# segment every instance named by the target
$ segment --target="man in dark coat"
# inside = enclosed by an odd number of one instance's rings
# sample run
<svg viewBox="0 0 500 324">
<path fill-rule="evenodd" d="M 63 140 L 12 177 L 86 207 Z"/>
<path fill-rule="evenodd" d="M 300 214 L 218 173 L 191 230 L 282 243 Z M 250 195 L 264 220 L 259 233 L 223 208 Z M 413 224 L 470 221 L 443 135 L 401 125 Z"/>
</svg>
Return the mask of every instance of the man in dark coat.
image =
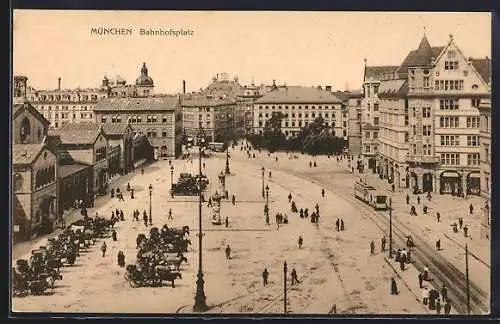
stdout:
<svg viewBox="0 0 500 324">
<path fill-rule="evenodd" d="M 398 294 L 398 290 L 396 282 L 393 276 L 391 279 L 391 295 L 396 295 Z"/>
<path fill-rule="evenodd" d="M 268 283 L 269 272 L 268 272 L 267 268 L 265 268 L 262 274 L 263 280 L 263 286 L 266 286 Z"/>
<path fill-rule="evenodd" d="M 371 241 L 370 246 L 370 253 L 373 255 L 375 251 L 375 245 L 374 241 Z"/>
<path fill-rule="evenodd" d="M 340 230 L 343 231 L 344 229 L 344 223 L 343 219 L 340 219 Z M 318 216 L 319 218 L 319 215 Z"/>
<path fill-rule="evenodd" d="M 303 240 L 302 236 L 299 236 L 298 243 L 299 248 L 301 248 L 303 244 Z"/>
<path fill-rule="evenodd" d="M 418 275 L 419 287 L 422 288 L 424 287 L 422 285 L 423 281 L 423 276 L 421 272 L 420 271 Z"/>
<path fill-rule="evenodd" d="M 473 206 L 471 203 L 469 207 L 470 214 L 473 214 Z"/>
<path fill-rule="evenodd" d="M 444 311 L 446 315 L 449 315 L 451 311 L 451 305 L 449 300 L 448 300 L 445 305 L 444 307 Z"/>
<path fill-rule="evenodd" d="M 147 228 L 148 224 L 148 216 L 146 212 L 147 211 L 143 211 L 143 218 L 144 224 Z"/>
<path fill-rule="evenodd" d="M 384 235 L 381 240 L 381 248 L 382 252 L 385 252 L 386 248 L 385 250 L 386 244 L 386 239 Z"/>
<path fill-rule="evenodd" d="M 295 285 L 294 284 L 299 282 L 296 270 L 294 269 L 296 268 L 293 268 L 291 274 L 292 279 L 291 281 L 291 285 Z"/>
<path fill-rule="evenodd" d="M 406 196 L 406 203 L 409 204 L 410 198 L 408 194 Z"/>
<path fill-rule="evenodd" d="M 336 223 L 337 231 L 340 231 L 340 220 L 338 219 L 337 218 Z"/>
<path fill-rule="evenodd" d="M 288 198 L 289 204 L 291 202 L 292 198 L 291 192 L 290 194 L 289 192 Z"/>
</svg>

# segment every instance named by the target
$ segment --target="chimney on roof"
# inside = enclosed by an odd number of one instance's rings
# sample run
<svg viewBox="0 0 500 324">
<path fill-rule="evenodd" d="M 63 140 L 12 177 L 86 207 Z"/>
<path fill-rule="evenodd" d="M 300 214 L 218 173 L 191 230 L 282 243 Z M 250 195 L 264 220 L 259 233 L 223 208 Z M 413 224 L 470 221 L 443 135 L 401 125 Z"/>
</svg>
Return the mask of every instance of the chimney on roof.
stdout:
<svg viewBox="0 0 500 324">
<path fill-rule="evenodd" d="M 186 94 L 186 82 L 184 79 L 182 82 L 183 84 L 182 93 L 185 94 Z"/>
<path fill-rule="evenodd" d="M 58 86 L 57 90 L 60 91 L 61 89 L 61 77 L 59 77 L 58 80 Z"/>
</svg>

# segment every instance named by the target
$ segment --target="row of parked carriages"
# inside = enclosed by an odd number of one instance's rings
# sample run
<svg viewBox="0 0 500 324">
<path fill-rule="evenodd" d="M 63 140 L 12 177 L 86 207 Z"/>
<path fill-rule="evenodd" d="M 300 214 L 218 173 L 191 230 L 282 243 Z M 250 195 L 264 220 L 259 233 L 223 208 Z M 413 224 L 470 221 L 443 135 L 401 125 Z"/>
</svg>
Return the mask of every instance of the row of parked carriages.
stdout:
<svg viewBox="0 0 500 324">
<path fill-rule="evenodd" d="M 107 237 L 111 228 L 114 226 L 115 220 L 110 220 L 98 217 L 93 219 L 87 218 L 76 221 L 66 228 L 60 234 L 53 238 L 49 238 L 47 244 L 32 251 L 29 260 L 25 259 L 20 259 L 15 262 L 15 266 L 12 270 L 12 283 L 13 295 L 17 297 L 32 295 L 43 295 L 47 289 L 53 289 L 56 281 L 63 279 L 60 268 L 74 265 L 80 253 L 88 250 L 90 246 L 96 244 L 96 239 Z"/>
</svg>

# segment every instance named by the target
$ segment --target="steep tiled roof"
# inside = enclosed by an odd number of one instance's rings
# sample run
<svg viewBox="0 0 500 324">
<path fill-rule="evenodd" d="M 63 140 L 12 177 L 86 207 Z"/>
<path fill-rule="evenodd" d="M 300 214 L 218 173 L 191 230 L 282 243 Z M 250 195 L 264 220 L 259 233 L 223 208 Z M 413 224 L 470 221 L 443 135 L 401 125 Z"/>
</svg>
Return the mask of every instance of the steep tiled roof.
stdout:
<svg viewBox="0 0 500 324">
<path fill-rule="evenodd" d="M 102 123 L 102 128 L 105 134 L 110 135 L 121 135 L 125 133 L 127 128 L 130 126 L 131 128 L 131 125 L 127 123 Z"/>
<path fill-rule="evenodd" d="M 269 92 L 262 97 L 256 100 L 255 103 L 317 103 L 342 103 L 342 100 L 341 100 L 329 91 L 322 90 L 315 87 L 288 86 L 285 88 L 280 88 Z"/>
<path fill-rule="evenodd" d="M 60 137 L 62 144 L 93 144 L 96 140 L 100 132 L 100 125 L 96 123 L 67 123 L 59 129 L 57 133 Z"/>
<path fill-rule="evenodd" d="M 382 98 L 385 97 L 395 97 L 409 93 L 408 92 L 408 84 L 407 80 L 402 79 L 398 79 L 396 80 L 389 80 L 381 82 L 379 89 L 378 97 Z"/>
<path fill-rule="evenodd" d="M 76 173 L 80 171 L 89 167 L 90 166 L 82 163 L 71 163 L 73 164 L 61 165 L 58 168 L 58 177 L 62 179 L 68 176 Z"/>
<path fill-rule="evenodd" d="M 426 37 L 424 36 L 421 41 L 418 48 L 415 50 L 410 51 L 400 66 L 397 70 L 398 73 L 407 73 L 408 67 L 415 66 L 424 66 L 432 64 L 432 59 L 437 58 L 439 54 L 440 54 L 444 47 L 431 47 Z"/>
<path fill-rule="evenodd" d="M 138 111 L 136 110 L 145 111 L 167 111 L 174 110 L 178 105 L 178 97 L 157 97 L 135 98 L 106 98 L 98 102 L 95 107 L 93 111 Z"/>
<path fill-rule="evenodd" d="M 488 57 L 484 59 L 472 59 L 471 62 L 474 67 L 480 75 L 483 80 L 487 83 L 491 82 L 490 81 L 491 75 L 491 61 Z"/>
<path fill-rule="evenodd" d="M 12 151 L 12 161 L 13 165 L 20 164 L 29 164 L 33 163 L 41 151 L 44 147 L 44 144 L 13 144 Z"/>
<path fill-rule="evenodd" d="M 366 66 L 365 73 L 365 79 L 381 79 L 383 78 L 383 74 L 386 73 L 395 72 L 398 67 L 399 66 Z"/>
<path fill-rule="evenodd" d="M 12 204 L 13 202 L 13 215 L 16 219 L 20 220 L 24 220 L 28 218 L 25 211 L 20 202 L 17 196 L 17 195 L 14 194 Z"/>
<path fill-rule="evenodd" d="M 209 106 L 218 106 L 234 104 L 236 102 L 229 100 L 224 100 L 205 98 L 195 98 L 193 99 L 188 99 L 184 100 L 181 102 L 181 106 L 188 107 Z"/>
<path fill-rule="evenodd" d="M 12 105 L 12 118 L 14 119 L 17 115 L 22 109 L 27 109 L 30 113 L 34 115 L 45 124 L 49 126 L 50 123 L 41 113 L 37 111 L 37 109 L 32 106 L 28 101 L 24 101 L 23 103 L 16 103 Z"/>
</svg>

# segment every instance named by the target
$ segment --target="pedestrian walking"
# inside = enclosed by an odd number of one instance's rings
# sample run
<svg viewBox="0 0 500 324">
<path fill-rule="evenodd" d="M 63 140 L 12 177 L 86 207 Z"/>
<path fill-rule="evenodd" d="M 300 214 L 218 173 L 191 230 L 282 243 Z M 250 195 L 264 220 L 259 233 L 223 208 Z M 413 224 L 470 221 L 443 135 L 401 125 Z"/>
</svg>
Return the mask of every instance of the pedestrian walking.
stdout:
<svg viewBox="0 0 500 324">
<path fill-rule="evenodd" d="M 469 208 L 470 214 L 473 214 L 473 209 L 474 209 L 472 204 L 470 204 Z"/>
<path fill-rule="evenodd" d="M 145 227 L 149 226 L 148 225 L 148 216 L 145 210 L 143 212 L 143 219 Z"/>
<path fill-rule="evenodd" d="M 316 161 L 314 161 L 313 166 L 316 167 L 317 167 Z"/>
<path fill-rule="evenodd" d="M 344 222 L 342 218 L 340 221 L 340 230 L 343 231 L 344 231 Z M 319 215 L 318 216 L 319 218 Z"/>
<path fill-rule="evenodd" d="M 451 305 L 449 300 L 447 300 L 444 306 L 444 311 L 446 315 L 449 315 L 451 311 Z"/>
<path fill-rule="evenodd" d="M 212 207 L 212 201 L 210 196 L 208 202 L 208 207 Z"/>
<path fill-rule="evenodd" d="M 441 314 L 441 304 L 439 299 L 437 299 L 436 304 L 436 314 L 439 315 Z"/>
<path fill-rule="evenodd" d="M 102 255 L 102 257 L 105 257 L 105 252 L 106 254 L 107 247 L 105 242 L 104 241 L 101 247 Z"/>
<path fill-rule="evenodd" d="M 406 203 L 409 204 L 410 198 L 408 194 L 406 196 Z"/>
<path fill-rule="evenodd" d="M 444 283 L 443 282 L 441 289 L 441 295 L 444 301 L 445 299 L 445 302 L 448 298 L 447 293 L 447 289 Z"/>
<path fill-rule="evenodd" d="M 393 183 L 392 186 L 391 184 L 392 192 L 395 192 L 395 186 Z"/>
<path fill-rule="evenodd" d="M 113 241 L 117 241 L 117 235 L 116 230 L 113 230 L 112 233 L 112 237 Z"/>
<path fill-rule="evenodd" d="M 439 238 L 436 242 L 436 247 L 439 252 L 441 248 L 441 243 Z"/>
<path fill-rule="evenodd" d="M 465 238 L 466 237 L 468 236 L 468 227 L 466 224 L 463 228 Z"/>
<path fill-rule="evenodd" d="M 171 207 L 170 209 L 169 207 L 168 220 L 173 220 L 172 211 Z"/>
<path fill-rule="evenodd" d="M 141 169 L 141 175 L 144 175 L 144 169 Z"/>
<path fill-rule="evenodd" d="M 462 229 L 463 225 L 463 219 L 464 218 L 460 217 L 458 219 L 460 229 Z"/>
<path fill-rule="evenodd" d="M 340 231 L 340 220 L 338 219 L 337 218 L 336 223 L 337 231 Z"/>
<path fill-rule="evenodd" d="M 429 270 L 427 266 L 424 267 L 423 276 L 423 280 L 428 281 L 429 279 Z"/>
<path fill-rule="evenodd" d="M 303 239 L 302 236 L 299 236 L 298 243 L 299 248 L 302 248 L 303 243 Z"/>
<path fill-rule="evenodd" d="M 230 244 L 228 244 L 225 250 L 226 259 L 229 259 L 227 260 L 231 259 L 231 249 L 229 245 Z"/>
<path fill-rule="evenodd" d="M 375 245 L 374 241 L 371 241 L 370 246 L 370 253 L 373 255 L 375 251 Z"/>
<path fill-rule="evenodd" d="M 290 194 L 289 192 L 288 198 L 289 204 L 291 202 L 292 198 L 291 192 Z"/>
<path fill-rule="evenodd" d="M 437 222 L 440 222 L 440 214 L 441 213 L 437 212 Z"/>
<path fill-rule="evenodd" d="M 291 285 L 294 285 L 296 283 L 298 284 L 299 282 L 296 270 L 294 269 L 296 268 L 293 268 L 291 274 Z"/>
<path fill-rule="evenodd" d="M 121 221 L 125 221 L 123 210 L 120 210 L 120 219 Z"/>
<path fill-rule="evenodd" d="M 272 176 L 272 174 L 270 170 L 269 172 L 269 178 L 273 177 Z"/>
<path fill-rule="evenodd" d="M 381 239 L 381 251 L 384 252 L 385 252 L 386 248 L 385 250 L 386 246 L 386 238 L 384 235 Z"/>
<path fill-rule="evenodd" d="M 312 162 L 310 160 L 309 165 L 311 168 L 312 166 Z"/>
<path fill-rule="evenodd" d="M 225 221 L 225 227 L 228 228 L 229 223 L 228 216 L 226 216 Z"/>
<path fill-rule="evenodd" d="M 268 283 L 269 272 L 268 272 L 267 268 L 265 268 L 262 274 L 263 282 L 263 286 L 266 286 Z"/>
<path fill-rule="evenodd" d="M 205 170 L 205 162 L 203 162 L 203 167 Z"/>
<path fill-rule="evenodd" d="M 277 163 L 278 161 L 278 157 L 276 155 L 275 160 Z"/>
<path fill-rule="evenodd" d="M 232 198 L 232 204 L 235 205 L 235 196 L 233 193 Z"/>
<path fill-rule="evenodd" d="M 419 287 L 422 288 L 423 288 L 423 276 L 421 272 L 419 272 L 418 277 Z"/>
<path fill-rule="evenodd" d="M 321 194 L 324 199 L 325 196 L 325 191 L 326 190 L 322 189 Z"/>
<path fill-rule="evenodd" d="M 396 282 L 393 276 L 391 279 L 391 295 L 396 295 L 398 294 L 398 290 Z"/>
<path fill-rule="evenodd" d="M 417 196 L 417 204 L 420 204 L 420 196 Z"/>
<path fill-rule="evenodd" d="M 422 301 L 424 305 L 427 305 L 428 303 L 429 296 L 429 292 L 427 288 L 428 287 L 424 287 L 422 290 Z"/>
</svg>

